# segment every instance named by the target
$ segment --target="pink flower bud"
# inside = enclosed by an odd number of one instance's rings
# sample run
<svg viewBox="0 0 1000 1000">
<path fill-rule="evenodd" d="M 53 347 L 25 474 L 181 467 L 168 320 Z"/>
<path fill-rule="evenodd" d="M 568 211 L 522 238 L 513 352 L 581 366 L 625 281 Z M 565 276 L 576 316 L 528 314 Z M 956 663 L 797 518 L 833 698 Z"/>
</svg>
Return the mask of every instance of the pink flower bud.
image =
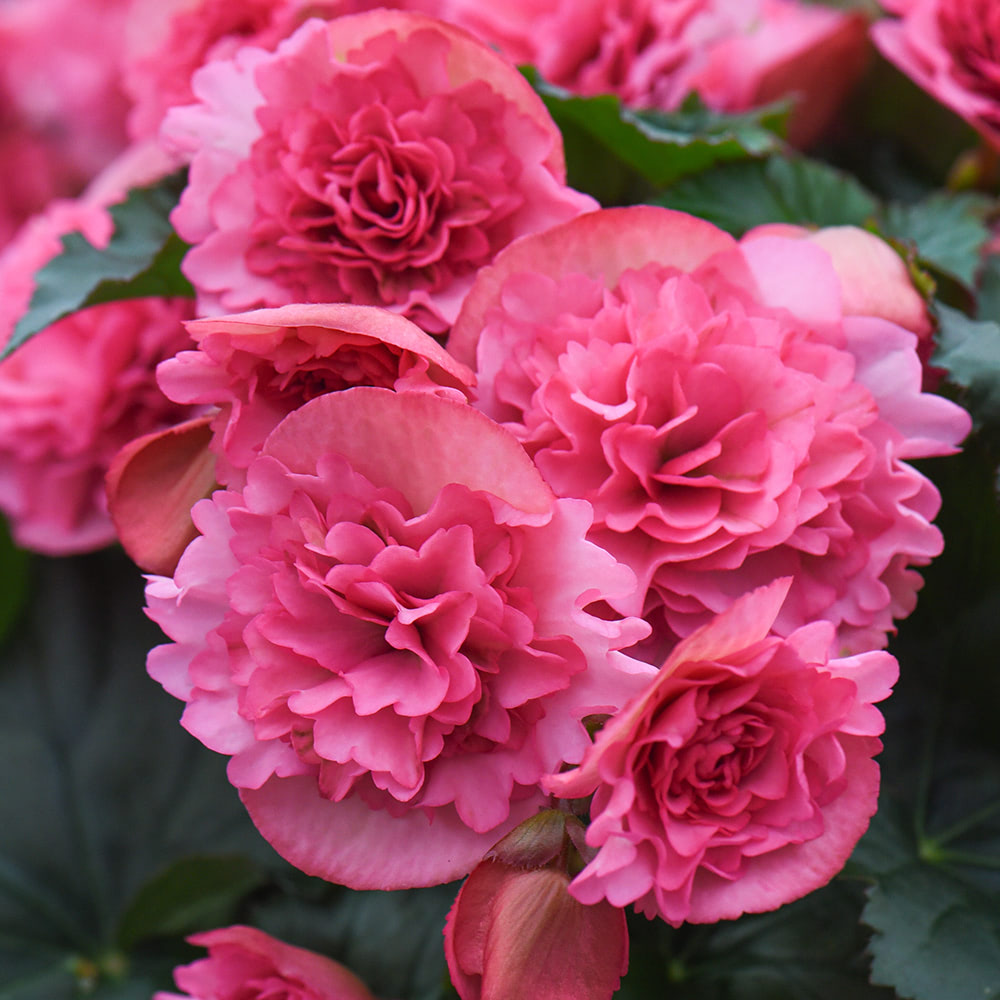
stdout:
<svg viewBox="0 0 1000 1000">
<path fill-rule="evenodd" d="M 453 984 L 463 1000 L 516 1000 L 529 996 L 546 1000 L 606 1000 L 615 992 L 628 964 L 628 940 L 624 912 L 603 900 L 595 905 L 582 905 L 567 893 L 570 876 L 564 869 L 572 817 L 549 810 L 533 817 L 504 838 L 470 874 L 450 911 L 445 929 L 445 952 Z"/>
</svg>

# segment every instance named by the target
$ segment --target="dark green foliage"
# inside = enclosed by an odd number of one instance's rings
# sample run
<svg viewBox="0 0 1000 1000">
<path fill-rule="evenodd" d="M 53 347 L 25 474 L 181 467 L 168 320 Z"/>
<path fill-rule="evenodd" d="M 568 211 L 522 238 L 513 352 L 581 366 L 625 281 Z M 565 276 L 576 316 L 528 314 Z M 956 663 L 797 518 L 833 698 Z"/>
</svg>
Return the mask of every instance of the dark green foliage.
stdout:
<svg viewBox="0 0 1000 1000">
<path fill-rule="evenodd" d="M 758 225 L 777 222 L 822 226 L 853 224 L 861 227 L 875 218 L 879 207 L 877 199 L 850 176 L 830 166 L 803 158 L 775 157 L 764 160 L 728 164 L 680 181 L 654 200 L 659 204 L 700 216 L 737 236 Z"/>
</svg>

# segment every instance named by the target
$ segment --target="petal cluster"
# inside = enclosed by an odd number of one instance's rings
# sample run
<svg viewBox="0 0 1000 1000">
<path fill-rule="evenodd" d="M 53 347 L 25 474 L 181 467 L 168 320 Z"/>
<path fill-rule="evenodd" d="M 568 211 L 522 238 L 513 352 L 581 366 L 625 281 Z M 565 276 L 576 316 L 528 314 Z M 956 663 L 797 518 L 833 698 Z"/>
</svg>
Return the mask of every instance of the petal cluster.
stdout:
<svg viewBox="0 0 1000 1000">
<path fill-rule="evenodd" d="M 845 659 L 827 659 L 830 625 L 816 622 L 783 639 L 768 633 L 789 586 L 787 578 L 739 598 L 732 607 L 678 645 L 645 691 L 605 725 L 579 769 L 547 779 L 553 793 L 570 798 L 593 794 L 587 842 L 599 850 L 569 890 L 585 904 L 605 899 L 620 907 L 632 902 L 648 916 L 659 915 L 670 923 L 709 922 L 774 908 L 818 888 L 839 871 L 876 808 L 880 773 L 872 758 L 881 748 L 882 716 L 872 704 L 886 697 L 897 674 L 895 659 L 880 650 Z"/>
<path fill-rule="evenodd" d="M 612 652 L 644 634 L 642 623 L 594 619 L 584 607 L 629 591 L 635 580 L 605 552 L 584 540 L 590 511 L 579 501 L 555 501 L 514 440 L 466 405 L 429 394 L 358 388 L 315 398 L 282 421 L 248 469 L 244 489 L 220 491 L 194 509 L 200 535 L 184 553 L 173 579 L 153 578 L 148 589 L 150 613 L 176 642 L 151 653 L 149 672 L 188 704 L 182 723 L 209 747 L 232 756 L 228 772 L 263 834 L 299 867 L 358 888 L 430 884 L 468 871 L 491 843 L 544 802 L 537 781 L 563 759 L 578 760 L 588 742 L 581 718 L 616 707 L 643 677 L 639 667 L 619 668 Z M 368 836 L 345 841 L 342 833 L 360 823 Z M 427 458 L 437 439 L 444 452 Z"/>
<path fill-rule="evenodd" d="M 251 46 L 203 68 L 193 80 L 200 103 L 173 110 L 166 119 L 163 136 L 192 165 L 190 185 L 172 219 L 182 237 L 195 245 L 184 263 L 205 312 L 216 313 L 298 302 L 343 301 L 384 306 L 412 317 L 431 333 L 447 330 L 476 271 L 513 238 L 564 220 L 594 206 L 591 200 L 565 187 L 560 137 L 538 98 L 514 68 L 464 33 L 412 13 L 381 11 L 303 25 L 271 54 Z"/>
<path fill-rule="evenodd" d="M 783 575 L 795 576 L 791 594 L 776 625 L 783 634 L 822 616 L 838 626 L 837 648 L 865 649 L 883 645 L 893 619 L 911 611 L 920 579 L 909 567 L 924 564 L 941 550 L 940 534 L 930 523 L 940 503 L 932 484 L 904 460 L 950 452 L 968 431 L 968 416 L 955 405 L 920 391 L 921 373 L 914 334 L 878 316 L 844 316 L 844 290 L 830 257 L 818 245 L 761 235 L 739 245 L 707 223 L 659 209 L 635 208 L 602 212 L 521 241 L 480 276 L 456 325 L 449 347 L 477 367 L 479 406 L 521 439 L 557 495 L 585 498 L 595 509 L 591 538 L 634 568 L 640 580 L 639 604 L 626 607 L 662 621 L 659 653 L 747 591 Z"/>
</svg>

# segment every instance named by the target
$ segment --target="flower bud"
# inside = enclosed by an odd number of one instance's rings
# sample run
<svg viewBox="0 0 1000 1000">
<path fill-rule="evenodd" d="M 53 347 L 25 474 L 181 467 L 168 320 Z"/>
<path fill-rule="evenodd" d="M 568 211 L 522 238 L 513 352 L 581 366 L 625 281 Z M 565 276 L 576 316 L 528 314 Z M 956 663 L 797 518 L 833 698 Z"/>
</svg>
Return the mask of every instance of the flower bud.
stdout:
<svg viewBox="0 0 1000 1000">
<path fill-rule="evenodd" d="M 550 810 L 531 818 L 502 840 L 470 874 L 450 911 L 445 929 L 445 951 L 453 984 L 463 1000 L 519 1000 L 528 996 L 545 1000 L 607 1000 L 615 991 L 628 965 L 628 941 L 624 912 L 604 901 L 592 906 L 580 904 L 566 892 L 571 876 L 565 869 L 576 853 L 566 826 L 579 823 L 572 817 Z"/>
</svg>

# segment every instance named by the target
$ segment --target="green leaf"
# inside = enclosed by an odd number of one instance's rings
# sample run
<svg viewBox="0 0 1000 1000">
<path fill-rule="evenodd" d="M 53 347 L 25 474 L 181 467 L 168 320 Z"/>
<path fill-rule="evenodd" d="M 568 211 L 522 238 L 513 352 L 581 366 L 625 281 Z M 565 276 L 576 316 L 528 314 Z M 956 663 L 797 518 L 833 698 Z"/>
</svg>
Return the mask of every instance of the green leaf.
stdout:
<svg viewBox="0 0 1000 1000">
<path fill-rule="evenodd" d="M 988 320 L 1000 321 L 1000 254 L 990 253 L 984 258 L 979 277 L 979 281 L 976 296 L 976 318 L 982 320 Z"/>
<path fill-rule="evenodd" d="M 937 349 L 931 363 L 947 370 L 950 381 L 966 390 L 964 404 L 972 415 L 977 426 L 997 424 L 1000 420 L 1000 323 L 971 320 L 964 314 L 941 303 L 936 303 L 936 310 L 938 317 Z"/>
<path fill-rule="evenodd" d="M 643 1000 L 655 996 L 666 996 L 673 1000 L 820 1000 L 892 1000 L 892 992 L 869 984 L 865 949 L 868 935 L 857 921 L 863 901 L 859 887 L 838 882 L 775 911 L 702 927 L 683 927 L 673 931 L 658 921 L 630 920 L 631 952 L 630 969 L 615 1000 Z"/>
<path fill-rule="evenodd" d="M 996 502 L 990 488 L 995 463 L 981 434 L 968 441 L 963 454 L 933 462 L 945 502 L 939 521 L 946 539 L 945 553 L 924 571 L 927 581 L 917 613 L 902 624 L 891 646 L 900 663 L 900 677 L 893 695 L 882 705 L 886 718 L 880 808 L 853 855 L 847 871 L 870 882 L 863 919 L 874 931 L 869 947 L 873 957 L 873 981 L 892 985 L 901 997 L 931 1000 L 998 996 L 1000 985 L 1000 750 L 997 739 L 996 706 L 1000 700 L 1000 677 L 996 669 L 996 650 L 1000 644 L 1000 538 Z"/>
<path fill-rule="evenodd" d="M 971 289 L 981 261 L 981 249 L 990 234 L 983 221 L 991 204 L 985 197 L 968 193 L 956 195 L 941 192 L 915 204 L 890 203 L 886 208 L 879 229 L 880 235 L 914 245 L 921 264 L 949 276 Z"/>
<path fill-rule="evenodd" d="M 821 226 L 853 224 L 863 226 L 877 214 L 878 200 L 854 179 L 830 166 L 806 159 L 772 156 L 768 160 L 726 164 L 680 181 L 654 202 L 709 220 L 737 237 L 757 225 L 777 222 Z"/>
<path fill-rule="evenodd" d="M 87 967 L 98 969 L 95 989 L 127 987 L 130 975 L 146 968 L 137 957 L 122 951 L 119 935 L 125 914 L 140 915 L 145 932 L 179 922 L 179 898 L 155 891 L 156 879 L 169 866 L 192 855 L 274 857 L 254 830 L 224 772 L 224 759 L 206 750 L 177 724 L 182 706 L 145 675 L 146 650 L 163 637 L 142 615 L 141 579 L 122 553 L 112 550 L 82 558 L 36 561 L 38 596 L 0 663 L 0 933 L 0 999 L 18 983 L 70 978 L 83 985 Z M 155 989 L 170 986 L 163 964 L 154 964 L 164 975 L 151 984 Z M 124 927 L 125 938 L 135 941 L 139 933 Z M 211 886 L 216 902 L 222 889 Z"/>
<path fill-rule="evenodd" d="M 197 856 L 184 858 L 167 867 L 143 886 L 133 899 L 120 922 L 119 943 L 127 949 L 144 939 L 164 936 L 188 934 L 200 928 L 219 926 L 231 922 L 235 906 L 264 881 L 264 872 L 246 857 Z"/>
<path fill-rule="evenodd" d="M 989 1000 L 1000 997 L 1000 917 L 992 900 L 979 898 L 972 888 L 949 875 L 920 864 L 899 869 L 883 879 L 872 889 L 862 918 L 875 930 L 870 945 L 873 954 L 872 981 L 891 986 L 903 997 L 925 1000 Z"/>
<path fill-rule="evenodd" d="M 787 104 L 773 105 L 740 114 L 719 114 L 708 109 L 695 97 L 689 98 L 681 108 L 673 112 L 631 109 L 623 106 L 617 97 L 609 94 L 581 97 L 542 81 L 534 70 L 530 67 L 523 69 L 565 136 L 571 184 L 587 186 L 594 173 L 594 161 L 575 162 L 573 151 L 597 145 L 655 186 L 665 186 L 686 175 L 699 172 L 718 163 L 768 155 L 785 147 L 782 138 L 789 109 Z M 578 138 L 581 133 L 592 142 L 581 144 Z"/>
<path fill-rule="evenodd" d="M 874 930 L 869 946 L 873 957 L 871 981 L 893 987 L 900 996 L 917 1000 L 989 1000 L 1000 996 L 1000 911 L 997 900 L 951 870 L 947 864 L 933 859 L 928 845 L 899 828 L 899 811 L 875 817 L 872 835 L 881 845 L 874 853 L 863 845 L 854 861 L 861 869 L 875 860 L 874 880 L 861 918 Z"/>
<path fill-rule="evenodd" d="M 132 190 L 125 201 L 108 209 L 114 224 L 114 232 L 106 249 L 97 249 L 78 232 L 62 236 L 63 251 L 37 272 L 35 290 L 26 313 L 19 321 L 0 355 L 0 361 L 36 334 L 60 319 L 85 307 L 111 301 L 150 296 L 193 296 L 193 290 L 180 271 L 180 262 L 187 248 L 174 233 L 168 217 L 185 185 L 185 175 L 180 171 L 151 186 Z"/>
</svg>

